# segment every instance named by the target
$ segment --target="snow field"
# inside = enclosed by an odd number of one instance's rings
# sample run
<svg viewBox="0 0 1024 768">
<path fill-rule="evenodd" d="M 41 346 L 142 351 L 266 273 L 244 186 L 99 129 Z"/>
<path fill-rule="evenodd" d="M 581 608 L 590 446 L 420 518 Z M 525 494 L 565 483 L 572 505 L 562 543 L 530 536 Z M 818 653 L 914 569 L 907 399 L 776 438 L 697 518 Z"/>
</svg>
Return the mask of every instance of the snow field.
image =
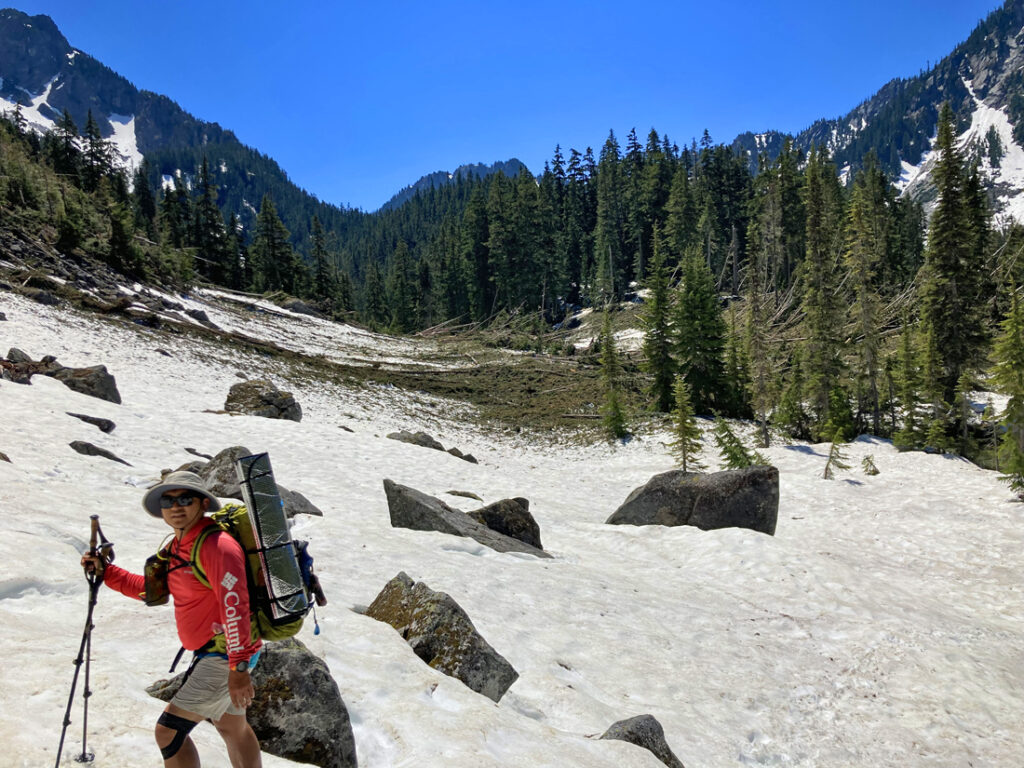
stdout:
<svg viewBox="0 0 1024 768">
<path fill-rule="evenodd" d="M 74 366 L 105 364 L 116 377 L 124 402 L 120 406 L 74 393 L 55 380 L 37 376 L 30 387 L 0 381 L 1 447 L 13 463 L 0 462 L 0 654 L 4 659 L 0 739 L 10 766 L 52 763 L 88 597 L 77 557 L 88 535 L 88 515 L 98 513 L 120 564 L 138 571 L 169 529 L 140 509 L 141 495 L 162 469 L 192 460 L 185 446 L 210 454 L 235 444 L 270 453 L 279 482 L 308 496 L 326 516 L 297 518 L 294 535 L 309 539 L 331 605 L 319 612 L 321 636 L 306 627 L 299 637 L 329 664 L 352 718 L 361 766 L 659 766 L 651 754 L 625 743 L 596 740 L 613 721 L 648 712 L 660 719 L 672 749 L 687 766 L 1018 766 L 1024 764 L 1024 631 L 1021 509 L 995 475 L 958 459 L 895 451 L 886 441 L 862 439 L 848 447 L 852 469 L 831 482 L 820 479 L 828 445 L 775 445 L 765 452 L 780 469 L 781 501 L 775 537 L 742 530 L 609 526 L 602 524 L 634 487 L 673 465 L 658 435 L 640 438 L 624 446 L 562 444 L 553 436 L 497 438 L 462 420 L 466 407 L 428 409 L 390 387 L 343 388 L 290 379 L 279 361 L 131 326 L 122 327 L 0 293 L 0 353 L 12 346 Z M 170 610 L 144 607 L 104 589 L 97 606 L 88 741 L 101 767 L 157 763 L 151 728 L 163 706 L 143 689 L 165 673 L 177 647 Z M 455 597 L 488 642 L 518 670 L 520 677 L 498 705 L 421 663 L 394 630 L 359 613 L 399 570 Z M 551 561 L 494 552 L 468 539 L 390 528 L 383 477 L 418 488 L 464 510 L 477 503 L 444 492 L 471 490 L 489 502 L 511 496 L 528 497 Z M 305 413 L 301 423 L 205 412 L 220 409 L 237 370 L 271 378 L 296 395 Z M 383 437 L 399 427 L 428 430 L 441 441 L 477 455 L 480 465 Z M 296 319 L 288 331 L 298 343 L 331 344 L 331 325 Z M 213 728 L 194 731 L 205 766 L 229 765 Z M 74 453 L 66 444 L 88 439 L 132 463 L 132 467 Z M 81 700 L 72 713 L 65 762 L 81 747 Z M 110 418 L 118 425 L 109 436 L 64 413 L 69 411 Z M 260 326 L 258 314 L 246 330 L 274 341 L 279 325 Z M 870 452 L 882 474 L 864 477 L 859 460 Z M 290 763 L 265 755 L 269 768 Z"/>
</svg>

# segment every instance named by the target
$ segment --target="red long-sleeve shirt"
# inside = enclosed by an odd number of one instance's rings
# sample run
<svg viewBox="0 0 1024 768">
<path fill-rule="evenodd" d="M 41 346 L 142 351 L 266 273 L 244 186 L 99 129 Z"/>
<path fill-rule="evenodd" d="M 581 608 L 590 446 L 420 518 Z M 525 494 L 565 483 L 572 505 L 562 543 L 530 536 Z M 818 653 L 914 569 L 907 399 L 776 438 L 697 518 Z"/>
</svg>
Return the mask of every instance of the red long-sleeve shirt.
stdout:
<svg viewBox="0 0 1024 768">
<path fill-rule="evenodd" d="M 210 585 L 206 587 L 197 579 L 188 565 L 194 543 L 203 530 L 215 524 L 208 518 L 203 518 L 181 540 L 172 540 L 168 589 L 174 600 L 175 621 L 182 646 L 188 650 L 199 650 L 218 634 L 223 633 L 229 661 L 232 665 L 249 658 L 261 648 L 262 640 L 252 638 L 244 554 L 240 545 L 230 534 L 213 531 L 203 542 L 198 557 Z M 129 597 L 143 599 L 145 591 L 145 577 L 111 564 L 106 567 L 104 581 L 110 587 Z"/>
</svg>

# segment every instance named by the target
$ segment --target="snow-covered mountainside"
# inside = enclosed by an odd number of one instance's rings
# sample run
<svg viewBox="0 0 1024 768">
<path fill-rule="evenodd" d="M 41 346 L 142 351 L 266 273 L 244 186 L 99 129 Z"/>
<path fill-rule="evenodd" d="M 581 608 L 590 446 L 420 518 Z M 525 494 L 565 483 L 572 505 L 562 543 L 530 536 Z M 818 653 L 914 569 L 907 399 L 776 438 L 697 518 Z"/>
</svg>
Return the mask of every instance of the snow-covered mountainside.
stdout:
<svg viewBox="0 0 1024 768">
<path fill-rule="evenodd" d="M 320 615 L 321 635 L 306 627 L 299 637 L 330 666 L 352 718 L 360 766 L 387 766 L 659 766 L 652 754 L 627 743 L 597 739 L 613 721 L 649 712 L 659 719 L 673 750 L 687 766 L 1024 766 L 1024 592 L 1024 513 L 995 474 L 950 457 L 896 452 L 888 442 L 863 438 L 849 447 L 852 469 L 831 481 L 820 479 L 828 446 L 776 444 L 765 452 L 780 471 L 781 500 L 775 537 L 744 530 L 614 526 L 603 523 L 632 489 L 673 466 L 661 434 L 642 435 L 625 446 L 563 441 L 558 433 L 496 432 L 478 424 L 465 404 L 390 387 L 310 378 L 282 356 L 268 356 L 251 347 L 43 306 L 0 291 L 0 351 L 17 346 L 34 359 L 51 353 L 68 366 L 106 365 L 117 379 L 122 405 L 77 394 L 54 379 L 36 375 L 29 386 L 0 380 L 0 449 L 11 461 L 0 461 L 0 638 L 3 765 L 52 765 L 86 610 L 87 590 L 77 561 L 95 513 L 115 545 L 119 564 L 138 571 L 167 531 L 139 506 L 144 490 L 165 469 L 233 445 L 270 452 L 278 479 L 323 509 L 324 518 L 298 517 L 295 532 L 310 541 L 330 604 Z M 99 596 L 93 646 L 88 742 L 99 766 L 155 764 L 152 726 L 163 706 L 144 687 L 163 676 L 178 646 L 169 609 L 143 607 L 105 589 Z M 425 665 L 393 629 L 360 613 L 399 570 L 455 598 L 490 643 L 521 675 L 498 704 Z M 472 491 L 488 502 L 517 495 L 528 498 L 550 560 L 495 552 L 470 540 L 390 527 L 383 478 L 418 488 L 466 510 L 473 503 L 448 491 Z M 434 352 L 298 314 L 253 312 L 244 318 L 216 296 L 174 297 L 203 308 L 221 325 L 314 354 L 403 365 Z M 301 423 L 222 413 L 225 396 L 240 374 L 269 378 L 296 396 L 304 413 Z M 383 437 L 394 428 L 421 429 L 478 457 L 479 464 Z M 203 724 L 194 733 L 205 766 L 229 766 L 215 730 Z M 131 464 L 80 455 L 67 446 L 73 440 L 90 440 Z M 80 699 L 64 752 L 69 765 L 81 740 Z M 112 419 L 117 428 L 105 435 L 67 412 Z M 870 453 L 882 474 L 866 477 L 858 467 Z M 290 764 L 265 755 L 268 768 Z"/>
</svg>

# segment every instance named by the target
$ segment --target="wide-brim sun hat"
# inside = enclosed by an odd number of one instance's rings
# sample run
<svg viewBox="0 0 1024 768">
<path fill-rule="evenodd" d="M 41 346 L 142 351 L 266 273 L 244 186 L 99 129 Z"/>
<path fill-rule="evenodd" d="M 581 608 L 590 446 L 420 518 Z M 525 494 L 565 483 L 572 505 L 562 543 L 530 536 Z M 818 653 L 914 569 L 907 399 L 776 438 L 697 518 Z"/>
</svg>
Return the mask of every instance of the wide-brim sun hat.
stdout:
<svg viewBox="0 0 1024 768">
<path fill-rule="evenodd" d="M 202 478 L 194 472 L 183 470 L 178 470 L 170 473 L 148 491 L 143 500 L 142 504 L 147 513 L 154 517 L 162 518 L 162 511 L 160 505 L 160 498 L 165 492 L 175 490 L 191 490 L 210 500 L 208 511 L 212 512 L 221 509 L 221 503 L 215 496 L 208 491 Z"/>
</svg>

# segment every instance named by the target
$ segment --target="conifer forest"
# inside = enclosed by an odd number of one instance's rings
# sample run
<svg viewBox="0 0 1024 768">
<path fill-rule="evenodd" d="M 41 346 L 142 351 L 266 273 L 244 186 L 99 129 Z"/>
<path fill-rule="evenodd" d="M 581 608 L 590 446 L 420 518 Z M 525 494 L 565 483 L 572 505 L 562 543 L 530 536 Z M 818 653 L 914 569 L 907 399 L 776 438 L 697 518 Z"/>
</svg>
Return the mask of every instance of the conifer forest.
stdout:
<svg viewBox="0 0 1024 768">
<path fill-rule="evenodd" d="M 953 113 L 947 103 L 940 113 L 930 209 L 899 194 L 872 153 L 842 176 L 824 149 L 801 152 L 787 142 L 772 160 L 704 137 L 682 148 L 652 129 L 643 141 L 631 130 L 623 143 L 611 132 L 598 151 L 557 148 L 541 173 L 465 175 L 375 213 L 326 206 L 289 230 L 271 195 L 264 196 L 250 230 L 223 206 L 205 158 L 197 175 L 161 187 L 159 176 L 146 162 L 129 177 L 91 119 L 80 131 L 67 113 L 48 134 L 28 130 L 17 109 L 0 123 L 0 223 L 49 239 L 62 254 L 95 256 L 130 277 L 184 287 L 198 282 L 262 294 L 280 292 L 303 298 L 333 318 L 397 334 L 479 328 L 516 318 L 534 331 L 530 349 L 551 355 L 586 354 L 602 369 L 608 396 L 602 410 L 611 435 L 624 436 L 633 417 L 618 394 L 625 386 L 641 393 L 643 415 L 674 414 L 681 460 L 693 462 L 693 416 L 750 418 L 763 445 L 776 434 L 821 442 L 848 440 L 863 432 L 891 438 L 902 448 L 960 453 L 1009 473 L 1015 490 L 1024 491 L 1024 314 L 1018 293 L 1023 275 L 1024 230 L 1015 223 L 994 224 L 974 149 L 957 147 Z M 586 353 L 545 339 L 586 307 L 606 315 L 603 331 Z M 638 312 L 644 337 L 639 351 L 618 350 L 610 318 L 628 308 Z M 1003 423 L 974 414 L 979 394 L 995 388 L 1010 399 Z"/>
</svg>

